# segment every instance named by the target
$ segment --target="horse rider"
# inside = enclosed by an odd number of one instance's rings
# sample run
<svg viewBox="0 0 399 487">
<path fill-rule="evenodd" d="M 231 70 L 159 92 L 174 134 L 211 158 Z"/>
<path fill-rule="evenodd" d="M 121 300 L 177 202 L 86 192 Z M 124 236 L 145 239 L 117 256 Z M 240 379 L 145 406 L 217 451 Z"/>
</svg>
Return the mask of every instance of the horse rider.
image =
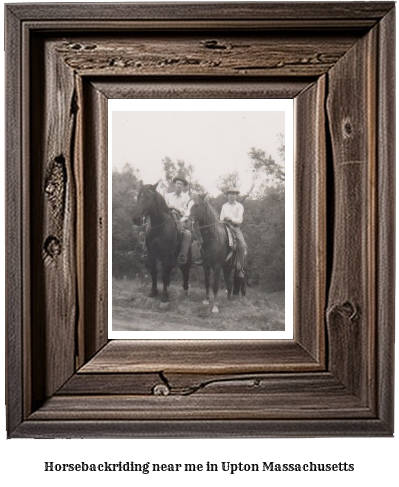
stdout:
<svg viewBox="0 0 399 487">
<path fill-rule="evenodd" d="M 228 198 L 228 202 L 223 205 L 220 216 L 220 220 L 223 222 L 228 223 L 230 228 L 237 240 L 237 262 L 236 267 L 237 273 L 237 277 L 244 278 L 244 264 L 245 254 L 247 246 L 240 227 L 243 221 L 244 208 L 242 204 L 237 201 L 237 197 L 240 192 L 237 188 L 231 187 L 226 190 L 226 194 Z"/>
<path fill-rule="evenodd" d="M 188 193 L 183 192 L 183 188 L 188 187 L 188 182 L 184 178 L 176 176 L 173 180 L 174 185 L 175 183 L 175 191 L 166 194 L 165 199 L 166 203 L 170 209 L 177 211 L 180 217 L 189 216 L 188 204 L 190 200 L 190 197 Z"/>
<path fill-rule="evenodd" d="M 189 187 L 187 180 L 177 175 L 173 180 L 175 187 L 175 191 L 166 194 L 165 199 L 166 203 L 170 209 L 176 212 L 181 224 L 182 236 L 181 248 L 178 260 L 178 264 L 186 264 L 188 252 L 191 244 L 191 233 L 188 229 L 188 217 L 190 213 L 188 205 L 191 198 L 187 192 L 183 192 L 183 188 Z"/>
</svg>

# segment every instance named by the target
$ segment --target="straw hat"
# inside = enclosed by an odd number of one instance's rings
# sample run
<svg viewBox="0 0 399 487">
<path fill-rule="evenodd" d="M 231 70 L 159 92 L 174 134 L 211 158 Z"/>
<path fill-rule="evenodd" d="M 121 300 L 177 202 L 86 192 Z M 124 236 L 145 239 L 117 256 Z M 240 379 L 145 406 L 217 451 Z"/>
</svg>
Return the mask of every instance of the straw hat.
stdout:
<svg viewBox="0 0 399 487">
<path fill-rule="evenodd" d="M 225 194 L 233 193 L 236 194 L 240 194 L 240 192 L 238 188 L 234 187 L 229 187 L 225 192 Z"/>
<path fill-rule="evenodd" d="M 184 186 L 188 186 L 188 184 L 187 180 L 182 177 L 178 176 L 177 176 L 173 179 L 173 183 L 177 183 L 175 182 L 179 181 L 183 182 Z"/>
</svg>

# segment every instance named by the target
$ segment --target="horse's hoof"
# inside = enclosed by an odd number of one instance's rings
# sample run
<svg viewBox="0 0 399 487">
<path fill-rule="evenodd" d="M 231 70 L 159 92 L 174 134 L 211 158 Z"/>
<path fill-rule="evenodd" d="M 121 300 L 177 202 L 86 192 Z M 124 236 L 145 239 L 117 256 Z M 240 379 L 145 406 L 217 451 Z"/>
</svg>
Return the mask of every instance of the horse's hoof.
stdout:
<svg viewBox="0 0 399 487">
<path fill-rule="evenodd" d="M 157 297 L 158 292 L 157 294 L 157 292 L 151 292 L 148 294 L 148 298 L 153 298 Z"/>
<path fill-rule="evenodd" d="M 209 305 L 210 303 L 210 301 L 206 299 L 205 299 L 202 304 L 205 305 Z"/>
<path fill-rule="evenodd" d="M 161 308 L 163 309 L 168 307 L 170 303 L 168 302 L 161 302 L 160 305 Z"/>
<path fill-rule="evenodd" d="M 214 306 L 212 310 L 212 313 L 219 313 L 219 310 L 217 306 Z"/>
</svg>

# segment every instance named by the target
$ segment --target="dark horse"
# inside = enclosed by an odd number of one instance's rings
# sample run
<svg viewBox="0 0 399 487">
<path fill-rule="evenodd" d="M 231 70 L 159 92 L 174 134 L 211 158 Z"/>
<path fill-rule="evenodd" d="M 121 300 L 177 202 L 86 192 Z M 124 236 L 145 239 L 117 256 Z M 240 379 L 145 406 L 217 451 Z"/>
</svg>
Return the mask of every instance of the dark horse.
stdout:
<svg viewBox="0 0 399 487">
<path fill-rule="evenodd" d="M 202 252 L 205 258 L 204 263 L 206 297 L 203 304 L 209 304 L 210 270 L 213 269 L 213 286 L 214 302 L 212 312 L 218 314 L 218 296 L 220 273 L 222 269 L 227 289 L 227 298 L 231 300 L 232 292 L 231 271 L 235 269 L 234 256 L 230 257 L 226 260 L 231 250 L 229 246 L 229 241 L 226 227 L 224 223 L 220 222 L 219 218 L 215 211 L 206 200 L 204 195 L 197 195 L 193 197 L 194 203 L 191 207 L 190 212 L 190 217 L 196 224 L 201 234 L 202 240 Z M 240 289 L 243 295 L 245 295 L 245 279 L 241 278 L 235 277 L 234 288 L 234 294 L 238 295 Z"/>
<path fill-rule="evenodd" d="M 162 273 L 163 289 L 161 297 L 161 307 L 165 307 L 169 305 L 168 289 L 170 282 L 170 275 L 173 268 L 178 265 L 178 259 L 180 248 L 181 235 L 177 223 L 171 213 L 164 199 L 160 193 L 156 191 L 158 183 L 151 185 L 143 185 L 139 191 L 137 201 L 137 206 L 134 211 L 133 216 L 133 222 L 138 225 L 142 223 L 143 217 L 150 216 L 150 223 L 147 227 L 145 237 L 152 280 L 152 288 L 148 297 L 153 298 L 158 295 L 157 284 L 157 259 L 161 262 L 162 268 Z M 188 253 L 187 260 L 185 264 L 179 266 L 183 275 L 183 288 L 187 296 L 188 288 L 189 274 L 192 262 L 191 248 Z"/>
</svg>

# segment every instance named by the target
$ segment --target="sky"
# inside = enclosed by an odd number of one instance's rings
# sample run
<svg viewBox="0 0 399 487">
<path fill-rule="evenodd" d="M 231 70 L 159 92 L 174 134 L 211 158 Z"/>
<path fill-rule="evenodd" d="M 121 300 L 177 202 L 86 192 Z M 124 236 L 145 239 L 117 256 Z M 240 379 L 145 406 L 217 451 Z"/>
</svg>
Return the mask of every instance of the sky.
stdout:
<svg viewBox="0 0 399 487">
<path fill-rule="evenodd" d="M 285 114 L 283 105 L 279 110 L 266 111 L 262 109 L 263 100 L 245 100 L 245 105 L 236 103 L 244 100 L 229 100 L 229 105 L 216 103 L 211 100 L 196 100 L 192 109 L 180 110 L 179 100 L 166 100 L 174 103 L 161 106 L 162 110 L 157 110 L 158 104 L 148 110 L 130 110 L 124 103 L 122 111 L 118 110 L 118 104 L 112 112 L 112 127 L 111 131 L 112 143 L 111 155 L 113 168 L 120 169 L 127 163 L 139 170 L 144 183 L 154 183 L 163 177 L 162 161 L 167 155 L 175 162 L 179 159 L 193 165 L 195 169 L 194 176 L 210 193 L 217 194 L 217 180 L 221 175 L 238 170 L 242 181 L 241 192 L 249 188 L 251 180 L 249 169 L 249 158 L 248 153 L 252 147 L 263 150 L 280 162 L 277 149 L 280 144 L 278 134 L 285 134 Z M 131 100 L 133 109 L 138 101 Z M 140 100 L 148 103 L 154 100 Z M 239 110 L 233 110 L 235 105 Z M 250 107 L 244 110 L 240 107 Z M 144 106 L 140 104 L 137 108 Z"/>
</svg>

